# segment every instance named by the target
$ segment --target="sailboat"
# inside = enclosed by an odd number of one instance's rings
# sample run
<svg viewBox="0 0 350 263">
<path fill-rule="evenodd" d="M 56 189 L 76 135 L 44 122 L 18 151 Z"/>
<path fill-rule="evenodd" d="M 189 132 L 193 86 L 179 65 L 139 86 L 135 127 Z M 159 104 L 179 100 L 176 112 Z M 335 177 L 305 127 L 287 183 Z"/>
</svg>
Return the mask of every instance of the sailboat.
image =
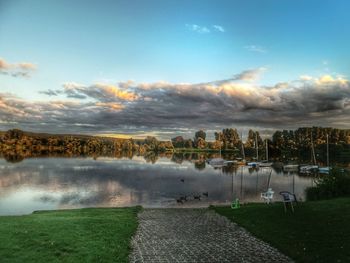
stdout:
<svg viewBox="0 0 350 263">
<path fill-rule="evenodd" d="M 268 161 L 268 141 L 266 138 L 265 142 L 266 150 L 266 160 L 261 161 L 259 165 L 261 167 L 268 167 L 272 166 L 273 163 Z"/>
<path fill-rule="evenodd" d="M 258 163 L 259 156 L 258 147 L 257 132 L 255 132 L 255 138 L 256 154 L 256 160 L 255 162 L 251 162 L 247 163 L 247 165 L 252 167 L 254 168 L 259 167 L 260 163 L 259 161 Z"/>
<path fill-rule="evenodd" d="M 235 158 L 237 159 L 233 162 L 237 165 L 245 165 L 246 163 L 245 157 L 245 153 L 242 134 L 241 132 L 241 146 L 242 158 Z"/>
<path fill-rule="evenodd" d="M 326 155 L 327 159 L 326 164 L 327 162 L 327 166 L 325 167 L 319 167 L 318 169 L 319 173 L 328 174 L 329 174 L 329 172 L 331 168 L 329 166 L 329 138 L 327 133 L 326 137 L 327 149 Z"/>
<path fill-rule="evenodd" d="M 225 161 L 222 157 L 221 159 L 221 144 L 220 147 L 220 157 L 218 158 L 214 158 L 207 160 L 207 163 L 214 167 L 221 167 L 225 165 Z"/>
<path fill-rule="evenodd" d="M 299 165 L 297 164 L 287 164 L 283 166 L 283 171 L 288 172 L 298 172 L 299 168 Z"/>
<path fill-rule="evenodd" d="M 300 165 L 299 168 L 299 172 L 302 173 L 311 173 L 317 171 L 319 167 L 318 166 L 316 163 L 315 151 L 314 148 L 312 134 L 311 135 L 311 157 L 313 164 L 305 165 Z"/>
<path fill-rule="evenodd" d="M 207 163 L 215 168 L 219 168 L 225 166 L 229 163 L 232 163 L 233 161 L 224 160 L 221 156 L 221 142 L 220 145 L 220 152 L 219 150 L 220 157 L 218 158 L 214 158 L 207 160 Z"/>
</svg>

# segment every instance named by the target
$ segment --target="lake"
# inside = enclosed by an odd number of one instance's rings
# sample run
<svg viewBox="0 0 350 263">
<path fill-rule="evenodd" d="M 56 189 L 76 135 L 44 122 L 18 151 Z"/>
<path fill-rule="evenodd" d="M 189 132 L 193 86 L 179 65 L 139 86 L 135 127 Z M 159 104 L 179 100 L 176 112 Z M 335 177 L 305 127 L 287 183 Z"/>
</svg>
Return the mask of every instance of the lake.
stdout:
<svg viewBox="0 0 350 263">
<path fill-rule="evenodd" d="M 12 163 L 0 158 L 0 215 L 12 215 L 27 214 L 37 210 L 65 209 L 87 207 L 117 207 L 141 205 L 145 207 L 205 207 L 211 204 L 229 204 L 232 200 L 239 198 L 241 202 L 262 202 L 260 195 L 269 185 L 275 192 L 274 200 L 281 200 L 278 192 L 283 190 L 294 192 L 298 199 L 304 199 L 304 189 L 313 184 L 313 178 L 300 176 L 294 173 L 287 173 L 269 168 L 255 170 L 245 167 L 229 166 L 215 169 L 201 160 L 175 160 L 170 158 L 162 157 L 151 162 L 140 156 L 134 156 L 130 158 L 123 158 L 119 159 L 103 157 L 95 158 L 29 158 L 17 163 Z M 186 195 L 187 201 L 183 200 Z"/>
</svg>

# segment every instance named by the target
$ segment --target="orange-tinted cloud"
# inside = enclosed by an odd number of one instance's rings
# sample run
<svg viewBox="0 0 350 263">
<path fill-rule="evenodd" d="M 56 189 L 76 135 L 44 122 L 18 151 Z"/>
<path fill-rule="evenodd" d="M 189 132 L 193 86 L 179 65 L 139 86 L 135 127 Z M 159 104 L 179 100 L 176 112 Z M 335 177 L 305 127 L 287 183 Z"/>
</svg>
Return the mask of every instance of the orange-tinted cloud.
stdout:
<svg viewBox="0 0 350 263">
<path fill-rule="evenodd" d="M 7 75 L 14 77 L 29 77 L 31 72 L 35 70 L 37 68 L 35 64 L 26 62 L 14 63 L 10 63 L 1 58 L 0 59 L 0 74 Z"/>
</svg>

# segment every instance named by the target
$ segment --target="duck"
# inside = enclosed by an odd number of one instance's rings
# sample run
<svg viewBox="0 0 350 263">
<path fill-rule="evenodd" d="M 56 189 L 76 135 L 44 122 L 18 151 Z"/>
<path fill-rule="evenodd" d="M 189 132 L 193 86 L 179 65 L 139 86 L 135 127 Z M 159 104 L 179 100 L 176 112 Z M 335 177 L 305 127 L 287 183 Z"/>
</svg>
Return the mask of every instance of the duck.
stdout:
<svg viewBox="0 0 350 263">
<path fill-rule="evenodd" d="M 201 195 L 193 195 L 194 200 L 201 200 Z"/>
</svg>

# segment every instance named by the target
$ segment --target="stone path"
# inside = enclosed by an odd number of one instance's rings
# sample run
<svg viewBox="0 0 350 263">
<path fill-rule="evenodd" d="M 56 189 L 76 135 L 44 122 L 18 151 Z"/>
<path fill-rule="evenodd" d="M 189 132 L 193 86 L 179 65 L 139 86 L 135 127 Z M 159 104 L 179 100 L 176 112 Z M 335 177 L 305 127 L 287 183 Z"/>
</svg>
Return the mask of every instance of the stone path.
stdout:
<svg viewBox="0 0 350 263">
<path fill-rule="evenodd" d="M 214 211 L 206 209 L 146 209 L 139 214 L 139 227 L 132 241 L 133 252 L 130 257 L 130 262 L 204 262 L 208 263 L 219 262 L 292 262 L 291 260 L 264 242 L 254 237 L 244 229 L 231 222 L 226 218 L 215 213 Z"/>
</svg>

